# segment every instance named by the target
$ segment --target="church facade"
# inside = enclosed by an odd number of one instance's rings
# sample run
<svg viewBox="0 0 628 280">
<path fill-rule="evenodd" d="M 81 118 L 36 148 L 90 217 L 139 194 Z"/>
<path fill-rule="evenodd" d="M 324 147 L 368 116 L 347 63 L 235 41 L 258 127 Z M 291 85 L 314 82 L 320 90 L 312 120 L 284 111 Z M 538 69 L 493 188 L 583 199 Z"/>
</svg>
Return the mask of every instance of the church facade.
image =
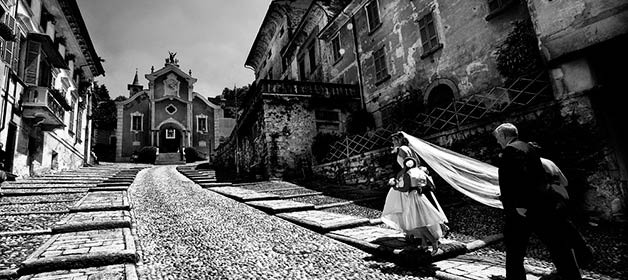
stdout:
<svg viewBox="0 0 628 280">
<path fill-rule="evenodd" d="M 148 82 L 148 89 L 144 89 L 138 80 L 137 71 L 133 83 L 128 85 L 129 98 L 122 101 L 116 102 L 117 112 L 117 127 L 113 141 L 116 146 L 116 161 L 128 161 L 133 153 L 147 146 L 153 146 L 158 148 L 159 153 L 176 153 L 187 147 L 192 147 L 203 156 L 209 159 L 218 142 L 220 135 L 216 135 L 216 131 L 220 131 L 220 122 L 224 113 L 221 107 L 211 102 L 205 97 L 194 91 L 194 85 L 198 80 L 191 76 L 191 70 L 187 73 L 180 69 L 175 54 L 171 53 L 163 68 L 157 70 L 151 69 L 151 73 L 144 75 Z"/>
</svg>

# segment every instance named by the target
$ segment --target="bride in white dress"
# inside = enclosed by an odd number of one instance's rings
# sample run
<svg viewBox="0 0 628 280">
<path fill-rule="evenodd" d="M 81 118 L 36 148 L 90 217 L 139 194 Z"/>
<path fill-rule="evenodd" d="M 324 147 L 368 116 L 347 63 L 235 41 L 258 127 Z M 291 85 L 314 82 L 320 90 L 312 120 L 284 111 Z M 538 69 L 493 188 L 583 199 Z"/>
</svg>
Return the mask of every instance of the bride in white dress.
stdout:
<svg viewBox="0 0 628 280">
<path fill-rule="evenodd" d="M 431 204 L 426 195 L 432 195 L 428 190 L 431 179 L 427 174 L 424 167 L 419 167 L 419 160 L 417 156 L 411 152 L 407 146 L 400 144 L 398 138 L 394 145 L 398 147 L 397 157 L 397 161 L 404 169 L 397 174 L 397 178 L 391 178 L 389 182 L 391 188 L 388 193 L 382 213 L 382 221 L 389 226 L 393 228 L 404 232 L 409 240 L 420 238 L 423 246 L 432 245 L 433 254 L 437 251 L 439 242 L 438 241 L 443 235 L 442 227 L 448 221 L 440 206 L 434 197 L 435 205 Z"/>
</svg>

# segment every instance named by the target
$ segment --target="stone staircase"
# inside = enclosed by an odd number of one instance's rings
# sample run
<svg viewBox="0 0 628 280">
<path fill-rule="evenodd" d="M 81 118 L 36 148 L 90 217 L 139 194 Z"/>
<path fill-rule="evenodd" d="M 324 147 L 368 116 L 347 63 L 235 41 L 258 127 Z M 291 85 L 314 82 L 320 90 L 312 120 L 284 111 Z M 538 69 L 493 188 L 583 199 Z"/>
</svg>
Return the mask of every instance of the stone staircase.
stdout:
<svg viewBox="0 0 628 280">
<path fill-rule="evenodd" d="M 176 165 L 183 164 L 186 162 L 183 160 L 181 160 L 181 156 L 179 152 L 175 152 L 173 153 L 159 153 L 155 162 L 156 165 Z"/>
</svg>

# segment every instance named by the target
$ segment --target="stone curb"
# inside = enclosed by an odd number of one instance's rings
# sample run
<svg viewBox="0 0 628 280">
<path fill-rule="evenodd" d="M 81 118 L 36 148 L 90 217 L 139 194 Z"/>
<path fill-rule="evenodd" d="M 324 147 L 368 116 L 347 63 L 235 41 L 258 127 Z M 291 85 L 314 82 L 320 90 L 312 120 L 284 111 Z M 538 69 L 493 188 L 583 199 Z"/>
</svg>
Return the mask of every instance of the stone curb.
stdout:
<svg viewBox="0 0 628 280">
<path fill-rule="evenodd" d="M 74 190 L 70 191 L 66 191 L 48 192 L 4 192 L 0 195 L 3 196 L 7 197 L 26 196 L 47 195 L 68 194 L 78 194 L 87 192 L 85 191 L 79 191 Z"/>
<path fill-rule="evenodd" d="M 34 230 L 20 231 L 16 231 L 0 232 L 0 237 L 10 236 L 27 235 L 41 235 L 52 234 L 52 230 L 50 229 L 43 229 L 39 230 Z"/>
<path fill-rule="evenodd" d="M 307 193 L 299 194 L 290 195 L 280 196 L 281 199 L 287 199 L 296 198 L 305 197 L 321 195 L 324 194 L 321 192 L 315 192 L 311 193 Z"/>
<path fill-rule="evenodd" d="M 120 220 L 118 221 L 91 222 L 83 223 L 78 223 L 68 224 L 52 227 L 51 230 L 53 234 L 65 233 L 74 232 L 96 230 L 110 229 L 121 228 L 131 228 L 131 222 L 129 221 Z"/>
<path fill-rule="evenodd" d="M 12 216 L 31 215 L 48 215 L 63 214 L 67 214 L 71 212 L 68 210 L 62 210 L 60 211 L 35 211 L 23 212 L 5 213 L 1 213 L 0 216 Z"/>
<path fill-rule="evenodd" d="M 21 264 L 18 270 L 19 275 L 33 274 L 38 273 L 59 270 L 64 270 L 113 265 L 118 264 L 134 263 L 137 262 L 137 256 L 134 250 L 125 250 L 118 252 L 104 252 L 92 253 L 59 257 L 51 257 L 35 259 L 28 259 Z"/>
<path fill-rule="evenodd" d="M 128 187 L 118 186 L 114 186 L 112 187 L 97 187 L 91 188 L 87 191 L 90 192 L 96 192 L 113 191 L 127 191 L 128 189 Z"/>
<path fill-rule="evenodd" d="M 125 205 L 113 206 L 97 206 L 77 207 L 72 207 L 69 209 L 69 213 L 86 212 L 107 211 L 115 211 L 124 210 L 129 211 L 130 209 L 130 205 L 126 204 Z"/>
<path fill-rule="evenodd" d="M 115 183 L 110 182 L 106 183 L 99 183 L 95 186 L 98 187 L 113 187 L 124 186 L 128 186 L 131 184 L 129 183 Z"/>
</svg>

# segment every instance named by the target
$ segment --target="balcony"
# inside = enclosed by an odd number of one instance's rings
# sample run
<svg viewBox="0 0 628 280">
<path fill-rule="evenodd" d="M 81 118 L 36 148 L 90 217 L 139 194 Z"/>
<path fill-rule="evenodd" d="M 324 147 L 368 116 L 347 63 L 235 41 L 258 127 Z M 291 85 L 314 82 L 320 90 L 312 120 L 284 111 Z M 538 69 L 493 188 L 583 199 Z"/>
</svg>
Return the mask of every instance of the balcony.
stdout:
<svg viewBox="0 0 628 280">
<path fill-rule="evenodd" d="M 49 130 L 56 128 L 64 127 L 64 118 L 65 110 L 61 103 L 57 99 L 49 88 L 33 86 L 34 87 L 29 87 L 25 93 L 22 105 L 23 109 L 22 118 L 33 120 L 34 125 L 40 126 Z"/>
</svg>

